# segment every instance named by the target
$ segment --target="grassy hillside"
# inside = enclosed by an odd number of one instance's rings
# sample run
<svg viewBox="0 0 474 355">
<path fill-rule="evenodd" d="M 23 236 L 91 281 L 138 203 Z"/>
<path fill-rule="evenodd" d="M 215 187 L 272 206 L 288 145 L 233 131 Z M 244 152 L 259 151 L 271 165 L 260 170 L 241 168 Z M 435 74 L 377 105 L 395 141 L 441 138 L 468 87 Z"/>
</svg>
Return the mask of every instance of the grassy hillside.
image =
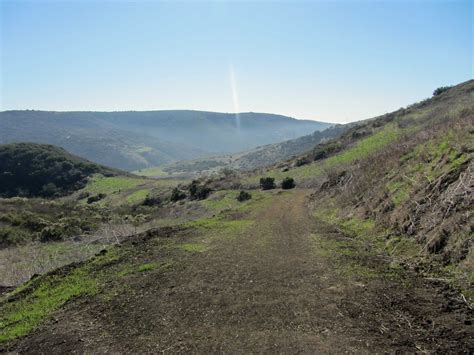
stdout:
<svg viewBox="0 0 474 355">
<path fill-rule="evenodd" d="M 88 178 L 94 174 L 99 173 L 106 175 L 116 175 L 119 171 L 104 167 L 70 154 L 63 149 L 54 146 L 30 143 L 16 143 L 14 144 L 0 145 L 0 197 L 22 196 L 27 197 L 56 197 L 68 194 L 84 187 Z"/>
<path fill-rule="evenodd" d="M 250 149 L 262 144 L 278 142 L 297 137 L 328 127 L 329 124 L 311 121 L 298 120 L 283 116 L 254 113 L 244 113 L 239 116 L 240 122 L 238 126 L 235 114 L 230 114 L 194 111 L 105 112 L 53 112 L 28 110 L 0 112 L 0 144 L 19 142 L 33 142 L 60 146 L 72 153 L 104 165 L 131 171 L 160 165 L 177 161 L 224 153 L 235 152 Z"/>
<path fill-rule="evenodd" d="M 472 239 L 472 217 L 474 170 L 474 80 L 451 88 L 432 98 L 369 121 L 353 128 L 335 140 L 319 145 L 310 153 L 272 168 L 248 175 L 243 181 L 249 187 L 257 185 L 259 176 L 269 176 L 279 180 L 286 176 L 294 177 L 298 186 L 310 186 L 316 188 L 315 203 L 321 210 L 320 215 L 330 222 L 342 226 L 346 223 L 365 234 L 366 222 L 371 226 L 376 226 L 385 233 L 387 252 L 401 257 L 403 265 L 422 271 L 438 270 L 436 275 L 457 280 L 468 294 L 472 295 L 472 285 L 474 274 L 474 253 Z"/>
</svg>

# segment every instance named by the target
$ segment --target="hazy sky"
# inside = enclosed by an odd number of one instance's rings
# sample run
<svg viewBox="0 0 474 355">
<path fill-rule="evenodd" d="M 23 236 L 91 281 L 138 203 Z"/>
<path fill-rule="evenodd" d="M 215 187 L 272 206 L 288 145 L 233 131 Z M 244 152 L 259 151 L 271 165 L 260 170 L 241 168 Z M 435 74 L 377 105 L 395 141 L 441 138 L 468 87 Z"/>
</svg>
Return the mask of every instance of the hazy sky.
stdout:
<svg viewBox="0 0 474 355">
<path fill-rule="evenodd" d="M 355 121 L 391 111 L 429 96 L 436 87 L 458 83 L 473 78 L 473 1 L 311 1 L 183 2 L 133 1 L 81 1 L 1 0 L 1 78 L 0 109 L 106 110 L 194 109 L 226 112 L 245 111 L 280 113 L 294 117 L 337 122 Z"/>
</svg>

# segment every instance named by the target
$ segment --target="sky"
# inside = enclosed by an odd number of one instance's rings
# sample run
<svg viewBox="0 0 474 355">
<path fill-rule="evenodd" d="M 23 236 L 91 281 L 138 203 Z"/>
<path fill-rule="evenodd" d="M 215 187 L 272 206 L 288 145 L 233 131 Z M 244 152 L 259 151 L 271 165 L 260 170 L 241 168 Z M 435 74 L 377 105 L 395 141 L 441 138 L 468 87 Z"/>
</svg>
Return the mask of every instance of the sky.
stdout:
<svg viewBox="0 0 474 355">
<path fill-rule="evenodd" d="M 300 118 L 342 123 L 371 117 L 398 109 L 430 96 L 436 87 L 460 83 L 473 78 L 473 16 L 473 1 L 303 1 L 210 1 L 206 2 L 182 1 L 65 0 L 61 1 L 25 0 L 0 0 L 1 43 L 0 80 L 0 110 L 18 109 L 119 111 L 125 110 L 189 109 L 226 112 L 269 112 Z"/>
</svg>

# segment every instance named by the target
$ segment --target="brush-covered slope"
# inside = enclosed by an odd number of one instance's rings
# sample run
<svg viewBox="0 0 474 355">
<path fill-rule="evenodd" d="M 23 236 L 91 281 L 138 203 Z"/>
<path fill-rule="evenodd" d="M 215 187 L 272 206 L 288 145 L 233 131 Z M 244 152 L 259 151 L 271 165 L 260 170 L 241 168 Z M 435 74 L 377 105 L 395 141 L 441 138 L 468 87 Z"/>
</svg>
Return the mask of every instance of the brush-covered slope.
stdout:
<svg viewBox="0 0 474 355">
<path fill-rule="evenodd" d="M 256 184 L 258 176 L 267 175 L 281 180 L 284 176 L 293 176 L 299 186 L 309 186 L 318 188 L 314 202 L 326 208 L 324 216 L 330 220 L 351 224 L 361 234 L 367 226 L 378 226 L 386 236 L 388 252 L 398 255 L 414 268 L 432 270 L 436 264 L 447 274 L 455 273 L 463 280 L 465 289 L 473 290 L 471 284 L 474 273 L 473 229 L 474 223 L 472 212 L 474 201 L 474 82 L 471 80 L 446 90 L 432 98 L 369 121 L 351 129 L 339 138 L 319 145 L 310 153 L 284 164 L 248 177 L 245 181 Z"/>
<path fill-rule="evenodd" d="M 16 143 L 12 144 L 0 145 L 0 197 L 24 196 L 29 197 L 55 197 L 65 195 L 84 187 L 89 177 L 98 173 L 109 176 L 118 174 L 118 171 L 99 165 L 70 154 L 63 149 L 56 146 L 31 143 Z"/>
<path fill-rule="evenodd" d="M 189 159 L 218 154 L 247 150 L 263 144 L 279 142 L 301 136 L 328 127 L 329 124 L 319 122 L 299 120 L 283 116 L 255 113 L 230 114 L 194 111 L 105 112 L 51 112 L 30 110 L 0 112 L 0 143 L 31 142 L 58 145 L 73 153 L 98 163 L 126 170 L 134 170 Z"/>
<path fill-rule="evenodd" d="M 135 174 L 155 177 L 212 175 L 224 169 L 240 171 L 248 171 L 273 165 L 277 163 L 302 154 L 307 152 L 319 143 L 339 136 L 353 125 L 351 123 L 346 125 L 336 125 L 320 131 L 316 131 L 311 134 L 282 142 L 265 145 L 246 151 L 238 153 L 187 160 L 180 161 L 159 167 L 144 169 L 135 172 Z"/>
</svg>

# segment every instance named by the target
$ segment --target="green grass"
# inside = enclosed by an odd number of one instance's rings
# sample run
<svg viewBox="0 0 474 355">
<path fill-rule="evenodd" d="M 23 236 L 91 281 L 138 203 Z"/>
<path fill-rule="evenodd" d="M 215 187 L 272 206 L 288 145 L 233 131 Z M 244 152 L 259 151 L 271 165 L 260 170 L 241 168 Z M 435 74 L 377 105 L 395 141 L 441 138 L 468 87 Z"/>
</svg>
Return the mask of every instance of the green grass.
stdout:
<svg viewBox="0 0 474 355">
<path fill-rule="evenodd" d="M 294 168 L 286 172 L 276 170 L 272 170 L 261 175 L 272 177 L 276 179 L 278 183 L 287 176 L 293 177 L 297 183 L 309 178 L 325 175 L 326 171 L 340 165 L 349 164 L 361 159 L 365 158 L 379 151 L 396 140 L 401 137 L 402 131 L 393 124 L 387 124 L 382 130 L 366 138 L 359 141 L 353 146 L 340 153 L 321 161 L 320 161 Z M 243 180 L 246 183 L 256 184 L 261 176 L 252 176 Z"/>
<path fill-rule="evenodd" d="M 391 194 L 393 203 L 396 205 L 394 206 L 399 206 L 408 200 L 410 196 L 411 187 L 409 183 L 405 181 L 392 181 L 387 184 L 387 188 Z"/>
<path fill-rule="evenodd" d="M 127 195 L 126 199 L 127 203 L 131 204 L 135 204 L 139 202 L 144 201 L 150 191 L 149 189 L 142 189 L 135 191 L 128 195 Z"/>
<path fill-rule="evenodd" d="M 115 263 L 120 260 L 120 252 L 115 248 L 110 248 L 107 253 L 95 257 L 88 262 L 63 273 L 48 275 L 29 281 L 12 292 L 9 296 L 17 295 L 21 292 L 25 292 L 24 296 L 14 302 L 8 302 L 5 297 L 0 300 L 0 342 L 7 341 L 26 334 L 38 326 L 42 321 L 69 301 L 82 296 L 91 296 L 98 293 L 106 267 Z"/>
<path fill-rule="evenodd" d="M 33 329 L 47 316 L 58 309 L 68 301 L 79 296 L 95 294 L 98 290 L 97 281 L 89 276 L 89 272 L 84 268 L 80 268 L 75 270 L 66 277 L 57 276 L 48 278 L 46 282 L 42 282 L 33 292 L 24 298 L 16 302 L 6 302 L 0 305 L 1 312 L 0 321 L 0 343 L 26 334 Z"/>
<path fill-rule="evenodd" d="M 199 252 L 203 252 L 207 250 L 207 246 L 202 244 L 194 243 L 187 243 L 179 245 L 178 244 L 178 248 L 188 252 L 195 252 L 193 253 Z"/>
<path fill-rule="evenodd" d="M 132 173 L 137 175 L 151 177 L 164 177 L 169 176 L 169 173 L 165 172 L 161 167 L 153 167 L 151 168 L 147 168 L 133 171 Z"/>
<path fill-rule="evenodd" d="M 146 179 L 137 177 L 135 178 L 126 176 L 110 177 L 105 177 L 101 175 L 95 175 L 81 192 L 88 192 L 92 195 L 95 195 L 99 193 L 105 193 L 107 197 L 95 203 L 95 205 L 102 206 L 113 206 L 132 205 L 138 203 L 146 198 L 147 194 L 152 190 L 157 193 L 166 191 L 177 185 L 180 181 L 172 180 L 166 180 Z M 80 202 L 86 205 L 86 198 Z"/>
<path fill-rule="evenodd" d="M 353 162 L 360 159 L 365 158 L 372 154 L 377 152 L 396 140 L 401 136 L 401 130 L 396 128 L 396 126 L 392 124 L 387 124 L 382 130 L 360 141 L 353 147 L 325 160 L 325 167 L 330 168 L 334 166 Z"/>
<path fill-rule="evenodd" d="M 106 177 L 99 175 L 95 175 L 89 182 L 83 190 L 84 191 L 92 193 L 100 193 L 111 194 L 134 188 L 147 182 L 141 179 L 122 176 Z"/>
<path fill-rule="evenodd" d="M 140 272 L 144 272 L 153 270 L 157 268 L 159 264 L 157 263 L 151 262 L 153 263 L 146 263 L 139 266 L 138 271 Z"/>
</svg>

